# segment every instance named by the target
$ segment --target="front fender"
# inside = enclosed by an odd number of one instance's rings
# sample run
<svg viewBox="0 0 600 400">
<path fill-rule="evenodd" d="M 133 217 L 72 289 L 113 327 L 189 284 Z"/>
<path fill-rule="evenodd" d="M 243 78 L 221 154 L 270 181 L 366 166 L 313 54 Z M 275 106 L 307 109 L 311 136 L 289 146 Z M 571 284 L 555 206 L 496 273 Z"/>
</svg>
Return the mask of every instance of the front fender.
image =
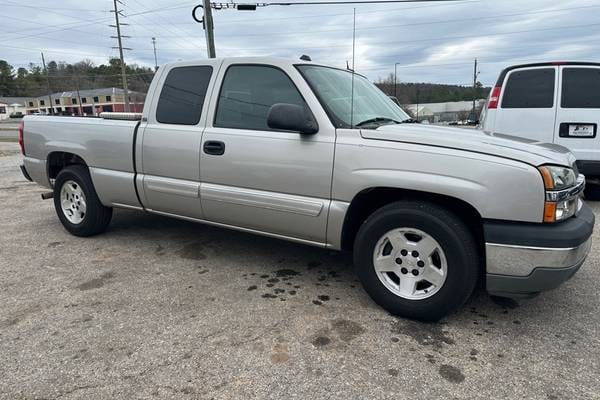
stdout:
<svg viewBox="0 0 600 400">
<path fill-rule="evenodd" d="M 492 219 L 540 223 L 543 219 L 544 189 L 540 173 L 534 166 L 521 162 L 489 155 L 459 150 L 403 143 L 380 142 L 372 146 L 339 145 L 336 154 L 332 195 L 333 199 L 349 202 L 361 191 L 375 187 L 385 187 L 411 190 L 448 196 L 461 200 L 473 206 L 484 219 Z"/>
</svg>

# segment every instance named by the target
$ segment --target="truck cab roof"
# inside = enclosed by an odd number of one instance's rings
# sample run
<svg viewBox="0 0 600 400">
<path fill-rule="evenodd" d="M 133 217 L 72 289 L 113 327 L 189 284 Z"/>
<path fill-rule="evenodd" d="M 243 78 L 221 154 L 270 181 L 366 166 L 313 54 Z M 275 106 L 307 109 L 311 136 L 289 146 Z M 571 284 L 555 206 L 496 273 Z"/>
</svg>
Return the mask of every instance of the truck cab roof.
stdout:
<svg viewBox="0 0 600 400">
<path fill-rule="evenodd" d="M 290 58 L 274 57 L 222 57 L 224 58 L 204 59 L 200 59 L 185 61 L 180 61 L 164 64 L 164 66 L 174 67 L 179 66 L 184 66 L 204 64 L 217 64 L 223 62 L 231 63 L 232 62 L 244 64 L 259 64 L 278 65 L 315 64 L 315 62 L 303 60 L 299 58 L 294 59 Z"/>
</svg>

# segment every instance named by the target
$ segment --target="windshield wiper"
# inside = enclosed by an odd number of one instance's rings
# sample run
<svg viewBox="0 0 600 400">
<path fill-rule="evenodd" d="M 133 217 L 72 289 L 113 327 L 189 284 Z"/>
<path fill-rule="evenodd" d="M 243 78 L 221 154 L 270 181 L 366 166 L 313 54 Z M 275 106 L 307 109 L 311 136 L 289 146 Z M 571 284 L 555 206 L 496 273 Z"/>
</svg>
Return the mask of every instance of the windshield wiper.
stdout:
<svg viewBox="0 0 600 400">
<path fill-rule="evenodd" d="M 375 117 L 360 122 L 354 125 L 357 127 L 369 124 L 381 122 L 389 122 L 397 124 L 403 123 L 401 122 L 390 118 L 384 117 Z"/>
</svg>

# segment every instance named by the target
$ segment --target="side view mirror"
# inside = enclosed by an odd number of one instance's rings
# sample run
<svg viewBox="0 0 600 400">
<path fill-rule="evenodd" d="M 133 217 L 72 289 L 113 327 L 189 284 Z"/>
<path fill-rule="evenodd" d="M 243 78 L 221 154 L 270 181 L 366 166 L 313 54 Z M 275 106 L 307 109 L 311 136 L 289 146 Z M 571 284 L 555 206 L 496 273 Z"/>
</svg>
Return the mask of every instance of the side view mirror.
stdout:
<svg viewBox="0 0 600 400">
<path fill-rule="evenodd" d="M 315 134 L 318 130 L 318 125 L 314 117 L 308 109 L 299 105 L 284 103 L 276 103 L 271 106 L 268 112 L 267 119 L 267 124 L 270 128 L 298 132 L 302 134 Z"/>
</svg>

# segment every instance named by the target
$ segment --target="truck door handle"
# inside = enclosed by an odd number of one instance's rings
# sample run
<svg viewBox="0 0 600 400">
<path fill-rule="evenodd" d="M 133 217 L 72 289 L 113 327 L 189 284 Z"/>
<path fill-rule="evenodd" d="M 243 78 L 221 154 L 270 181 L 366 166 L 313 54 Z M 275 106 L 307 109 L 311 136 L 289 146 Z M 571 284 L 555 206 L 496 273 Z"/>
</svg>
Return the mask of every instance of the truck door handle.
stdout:
<svg viewBox="0 0 600 400">
<path fill-rule="evenodd" d="M 220 141 L 206 141 L 205 143 L 204 141 L 203 149 L 206 154 L 215 155 L 223 155 L 225 151 L 225 143 Z"/>
</svg>

